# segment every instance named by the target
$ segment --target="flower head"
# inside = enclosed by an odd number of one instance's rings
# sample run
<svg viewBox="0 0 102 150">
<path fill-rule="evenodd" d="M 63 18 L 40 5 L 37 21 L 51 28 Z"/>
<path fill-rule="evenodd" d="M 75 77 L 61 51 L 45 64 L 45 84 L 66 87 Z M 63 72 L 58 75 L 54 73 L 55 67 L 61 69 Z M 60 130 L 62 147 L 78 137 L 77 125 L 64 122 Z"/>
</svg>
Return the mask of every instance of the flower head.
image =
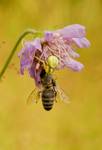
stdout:
<svg viewBox="0 0 102 150">
<path fill-rule="evenodd" d="M 75 24 L 76 25 L 71 25 L 55 31 L 46 31 L 44 32 L 44 36 L 41 38 L 35 38 L 34 40 L 27 42 L 25 42 L 22 49 L 19 54 L 20 60 L 20 70 L 21 74 L 24 74 L 24 70 L 27 69 L 31 77 L 35 79 L 35 82 L 38 87 L 41 83 L 40 78 L 40 74 L 42 70 L 46 65 L 46 64 L 53 68 L 53 67 L 56 69 L 62 69 L 66 67 L 71 69 L 74 71 L 79 71 L 84 67 L 83 64 L 82 64 L 74 59 L 79 57 L 79 55 L 80 54 L 76 53 L 76 48 L 86 48 L 90 46 L 90 42 L 85 38 L 86 33 L 85 31 L 85 27 L 81 25 Z"/>
</svg>

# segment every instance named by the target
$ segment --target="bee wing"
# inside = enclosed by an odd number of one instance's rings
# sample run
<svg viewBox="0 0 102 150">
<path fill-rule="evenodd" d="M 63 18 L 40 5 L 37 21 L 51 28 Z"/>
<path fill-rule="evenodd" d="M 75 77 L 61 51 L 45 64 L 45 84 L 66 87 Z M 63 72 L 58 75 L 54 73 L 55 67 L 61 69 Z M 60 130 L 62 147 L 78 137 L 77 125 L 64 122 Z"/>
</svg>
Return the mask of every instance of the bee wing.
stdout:
<svg viewBox="0 0 102 150">
<path fill-rule="evenodd" d="M 59 87 L 61 86 L 57 85 L 56 87 L 57 95 L 57 99 L 59 99 L 64 102 L 66 103 L 70 103 L 69 98 L 65 93 L 63 89 Z"/>
<path fill-rule="evenodd" d="M 37 89 L 35 88 L 29 95 L 27 99 L 27 104 L 36 103 L 37 103 L 37 102 L 40 98 L 40 94 L 41 92 Z"/>
</svg>

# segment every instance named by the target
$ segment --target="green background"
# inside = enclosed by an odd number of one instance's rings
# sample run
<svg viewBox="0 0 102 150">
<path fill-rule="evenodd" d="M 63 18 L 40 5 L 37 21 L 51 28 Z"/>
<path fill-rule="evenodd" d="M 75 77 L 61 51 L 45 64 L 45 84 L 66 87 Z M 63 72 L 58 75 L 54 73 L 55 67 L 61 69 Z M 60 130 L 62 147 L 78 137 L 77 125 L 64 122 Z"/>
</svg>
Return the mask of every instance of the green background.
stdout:
<svg viewBox="0 0 102 150">
<path fill-rule="evenodd" d="M 35 87 L 34 82 L 27 74 L 23 77 L 18 74 L 19 66 L 19 60 L 17 56 L 18 50 L 19 52 L 21 48 L 21 44 L 19 47 L 9 67 L 4 75 L 2 82 L 0 82 L 0 150 L 102 150 L 102 80 L 102 43 L 101 39 L 102 35 L 102 0 L 0 0 L 0 69 L 2 68 L 10 52 L 21 32 L 28 28 L 32 28 L 40 30 L 54 29 L 61 28 L 70 24 L 81 24 L 86 26 L 87 32 L 87 37 L 91 42 L 91 47 L 87 49 L 79 49 L 78 51 L 81 56 L 79 59 L 85 66 L 85 67 L 81 72 L 77 73 L 67 69 L 61 71 L 56 73 L 57 79 L 58 84 L 64 89 L 65 93 L 69 96 L 71 103 L 67 105 L 66 103 L 60 102 L 56 103 L 51 111 L 47 112 L 43 109 L 40 101 L 36 104 L 30 106 L 26 105 L 26 101 L 29 94 Z"/>
</svg>

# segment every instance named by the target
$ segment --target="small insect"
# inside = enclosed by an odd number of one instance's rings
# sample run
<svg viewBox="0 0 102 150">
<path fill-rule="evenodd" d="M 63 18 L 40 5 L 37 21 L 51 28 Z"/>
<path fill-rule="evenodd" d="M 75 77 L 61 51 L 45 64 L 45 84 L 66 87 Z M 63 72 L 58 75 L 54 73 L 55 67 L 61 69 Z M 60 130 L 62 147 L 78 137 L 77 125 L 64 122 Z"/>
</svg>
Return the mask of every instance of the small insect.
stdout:
<svg viewBox="0 0 102 150">
<path fill-rule="evenodd" d="M 48 111 L 52 109 L 55 101 L 56 102 L 57 102 L 57 98 L 61 99 L 67 102 L 68 98 L 64 93 L 62 89 L 61 89 L 56 85 L 56 81 L 53 78 L 51 74 L 46 73 L 44 69 L 43 69 L 40 75 L 41 79 L 42 91 L 39 91 L 36 89 L 32 91 L 28 98 L 27 103 L 31 103 L 33 100 L 37 102 L 38 99 L 40 98 L 42 101 L 43 108 Z"/>
</svg>

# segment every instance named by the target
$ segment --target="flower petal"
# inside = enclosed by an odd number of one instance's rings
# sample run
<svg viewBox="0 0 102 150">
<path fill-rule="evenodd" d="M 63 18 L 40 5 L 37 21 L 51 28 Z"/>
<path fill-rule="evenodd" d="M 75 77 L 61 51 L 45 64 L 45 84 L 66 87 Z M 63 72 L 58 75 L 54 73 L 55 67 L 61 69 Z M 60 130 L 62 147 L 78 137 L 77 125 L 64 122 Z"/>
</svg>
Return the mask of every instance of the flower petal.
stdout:
<svg viewBox="0 0 102 150">
<path fill-rule="evenodd" d="M 35 40 L 30 43 L 34 46 L 34 48 L 39 50 L 42 51 L 41 45 L 41 41 L 40 38 L 35 38 L 37 39 L 33 39 Z"/>
<path fill-rule="evenodd" d="M 45 41 L 49 42 L 52 41 L 53 37 L 53 32 L 47 31 L 45 31 Z"/>
<path fill-rule="evenodd" d="M 80 57 L 80 55 L 73 50 L 71 49 L 69 49 L 68 52 L 71 57 L 76 58 Z"/>
<path fill-rule="evenodd" d="M 55 31 L 59 33 L 63 36 L 64 39 L 76 38 L 79 38 L 84 37 L 86 33 L 85 32 L 85 27 L 81 25 L 77 24 L 73 24 L 73 25 L 68 26 L 62 29 Z"/>
<path fill-rule="evenodd" d="M 42 51 L 41 47 L 41 43 L 39 38 L 34 39 L 33 41 L 25 42 L 24 45 L 23 49 L 22 49 L 18 55 L 20 58 L 20 70 L 21 74 L 24 74 L 24 69 L 29 69 L 32 65 L 34 57 L 36 51 L 38 50 Z"/>
<path fill-rule="evenodd" d="M 86 48 L 90 46 L 90 44 L 89 39 L 88 41 L 85 37 L 83 38 L 73 38 L 72 41 L 80 48 Z"/>
<path fill-rule="evenodd" d="M 67 67 L 73 70 L 74 71 L 81 71 L 81 69 L 85 66 L 79 62 L 74 60 L 71 58 L 69 58 L 71 59 L 66 62 L 65 63 L 66 67 Z"/>
<path fill-rule="evenodd" d="M 32 67 L 28 69 L 30 70 L 28 70 L 29 72 L 30 77 L 32 77 L 35 81 L 36 86 L 39 87 L 40 87 L 41 81 L 40 77 L 41 69 L 38 70 L 40 71 L 36 72 L 35 68 L 36 64 L 33 63 Z"/>
</svg>

